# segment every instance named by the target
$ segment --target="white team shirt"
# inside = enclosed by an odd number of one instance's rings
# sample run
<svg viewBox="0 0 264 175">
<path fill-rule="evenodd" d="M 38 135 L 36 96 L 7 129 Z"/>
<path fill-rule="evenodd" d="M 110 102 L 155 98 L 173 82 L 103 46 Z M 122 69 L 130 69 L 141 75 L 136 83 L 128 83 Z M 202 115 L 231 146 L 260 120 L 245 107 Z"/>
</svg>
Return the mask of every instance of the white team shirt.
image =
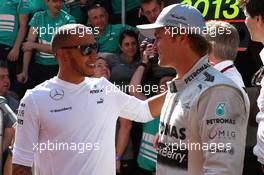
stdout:
<svg viewBox="0 0 264 175">
<path fill-rule="evenodd" d="M 262 164 L 264 164 L 264 128 L 264 79 L 262 79 L 261 82 L 261 87 L 260 94 L 257 101 L 258 107 L 260 111 L 260 113 L 259 111 L 256 117 L 256 120 L 259 125 L 258 124 L 257 139 L 257 143 L 253 150 L 254 154 L 258 157 L 258 161 Z M 264 49 L 262 49 L 261 53 L 260 51 L 260 56 L 263 63 L 264 63 Z"/>
<path fill-rule="evenodd" d="M 221 72 L 227 77 L 231 79 L 231 80 L 235 82 L 238 87 L 243 88 L 245 87 L 241 74 L 240 74 L 234 65 L 234 62 L 231 60 L 227 60 L 223 61 L 215 65 L 214 64 L 214 68 Z"/>
<path fill-rule="evenodd" d="M 124 116 L 131 120 L 145 122 L 153 119 L 150 113 L 147 102 L 139 100 L 122 92 L 112 84 L 105 79 L 87 78 L 79 84 L 72 84 L 56 77 L 44 82 L 33 89 L 27 91 L 19 106 L 18 119 L 14 149 L 13 163 L 31 167 L 34 161 L 37 175 L 82 175 L 86 174 L 95 175 L 111 175 L 115 174 L 115 131 L 116 121 L 118 116 Z"/>
<path fill-rule="evenodd" d="M 157 167 L 156 172 L 157 175 L 185 175 L 189 174 L 202 175 L 241 175 L 243 168 L 247 123 L 249 115 L 249 101 L 246 93 L 238 88 L 235 83 L 215 69 L 209 64 L 207 56 L 203 56 L 181 79 L 168 82 L 168 90 L 164 104 L 162 108 L 160 119 L 159 132 L 160 137 L 158 145 Z M 192 141 L 201 145 L 206 145 L 209 147 L 202 149 L 196 149 L 191 147 Z M 187 174 L 187 164 L 189 172 Z M 228 148 L 228 144 L 232 145 Z M 217 146 L 218 144 L 223 146 Z"/>
<path fill-rule="evenodd" d="M 264 66 L 264 47 L 260 53 L 260 57 L 262 61 L 262 62 Z"/>
</svg>

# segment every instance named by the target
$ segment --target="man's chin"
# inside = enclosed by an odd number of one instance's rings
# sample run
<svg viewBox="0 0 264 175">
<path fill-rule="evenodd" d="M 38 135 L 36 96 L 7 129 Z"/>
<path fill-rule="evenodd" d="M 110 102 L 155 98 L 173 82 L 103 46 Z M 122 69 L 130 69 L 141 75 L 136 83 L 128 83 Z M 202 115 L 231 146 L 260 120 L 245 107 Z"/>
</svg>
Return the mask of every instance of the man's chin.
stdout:
<svg viewBox="0 0 264 175">
<path fill-rule="evenodd" d="M 165 68 L 174 68 L 170 65 L 165 63 L 163 63 L 160 61 L 159 60 L 158 64 L 160 67 Z"/>
<path fill-rule="evenodd" d="M 167 67 L 166 63 L 165 65 L 159 58 L 158 65 L 161 67 Z"/>
<path fill-rule="evenodd" d="M 92 71 L 93 72 L 87 71 L 89 72 L 83 72 L 83 76 L 88 77 L 93 77 L 94 76 L 94 72 Z"/>
</svg>

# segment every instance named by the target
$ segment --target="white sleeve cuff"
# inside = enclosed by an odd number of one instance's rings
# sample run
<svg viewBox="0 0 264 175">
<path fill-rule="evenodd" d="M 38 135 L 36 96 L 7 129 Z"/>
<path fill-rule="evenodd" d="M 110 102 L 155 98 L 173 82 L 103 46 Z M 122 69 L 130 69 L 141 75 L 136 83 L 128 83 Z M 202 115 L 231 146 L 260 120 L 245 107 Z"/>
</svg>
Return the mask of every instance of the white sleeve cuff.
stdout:
<svg viewBox="0 0 264 175">
<path fill-rule="evenodd" d="M 14 149 L 12 161 L 13 164 L 23 165 L 24 166 L 31 167 L 33 166 L 34 158 L 34 153 L 29 151 L 26 151 L 16 147 L 14 147 Z"/>
</svg>

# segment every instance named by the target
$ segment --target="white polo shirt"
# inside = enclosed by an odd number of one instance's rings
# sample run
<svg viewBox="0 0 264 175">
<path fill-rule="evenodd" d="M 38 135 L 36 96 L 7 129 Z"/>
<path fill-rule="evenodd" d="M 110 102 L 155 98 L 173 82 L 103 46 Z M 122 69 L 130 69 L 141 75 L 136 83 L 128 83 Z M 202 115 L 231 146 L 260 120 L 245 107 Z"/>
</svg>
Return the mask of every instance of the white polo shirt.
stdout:
<svg viewBox="0 0 264 175">
<path fill-rule="evenodd" d="M 260 94 L 257 101 L 258 107 L 260 111 L 260 113 L 259 111 L 256 117 L 256 120 L 259 125 L 258 124 L 257 139 L 257 143 L 253 150 L 254 154 L 258 157 L 258 161 L 262 164 L 264 164 L 264 128 L 264 79 L 262 79 L 261 82 L 261 87 Z M 262 49 L 261 53 L 260 51 L 260 56 L 263 63 L 264 63 L 264 49 Z"/>
<path fill-rule="evenodd" d="M 79 84 L 72 84 L 55 77 L 45 82 L 30 90 L 28 90 L 21 102 L 18 114 L 18 122 L 14 150 L 13 163 L 31 167 L 34 161 L 36 167 L 37 175 L 82 175 L 86 174 L 95 175 L 111 175 L 115 174 L 115 131 L 116 121 L 118 116 L 125 116 L 131 120 L 146 122 L 152 119 L 147 102 L 139 100 L 122 92 L 104 78 L 99 79 L 91 78 L 87 78 Z"/>
<path fill-rule="evenodd" d="M 264 47 L 260 53 L 260 57 L 262 61 L 262 62 L 264 66 Z"/>
<path fill-rule="evenodd" d="M 241 74 L 240 74 L 234 65 L 234 62 L 231 60 L 226 60 L 224 61 L 223 61 L 215 65 L 214 64 L 214 68 L 215 68 L 222 73 L 227 77 L 231 79 L 231 80 L 235 82 L 238 87 L 243 88 L 245 87 Z"/>
</svg>

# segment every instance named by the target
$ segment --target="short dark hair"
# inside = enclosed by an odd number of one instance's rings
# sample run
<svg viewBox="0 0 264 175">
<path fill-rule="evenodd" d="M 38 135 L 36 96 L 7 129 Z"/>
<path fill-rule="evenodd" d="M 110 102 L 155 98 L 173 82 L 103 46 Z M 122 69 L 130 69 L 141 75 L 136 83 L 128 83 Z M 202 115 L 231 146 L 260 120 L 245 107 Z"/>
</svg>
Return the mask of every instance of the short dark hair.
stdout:
<svg viewBox="0 0 264 175">
<path fill-rule="evenodd" d="M 163 0 L 140 0 L 140 4 L 144 4 L 149 3 L 153 1 L 156 1 L 160 6 L 162 4 Z"/>
<path fill-rule="evenodd" d="M 104 60 L 108 65 L 108 63 L 107 59 L 101 56 L 100 56 L 96 58 L 96 61 L 100 60 Z"/>
<path fill-rule="evenodd" d="M 137 52 L 133 61 L 137 60 L 138 59 L 140 54 L 139 49 L 138 34 L 138 33 L 132 30 L 125 30 L 120 34 L 119 39 L 119 45 L 121 46 L 125 37 L 127 36 L 131 37 L 135 39 L 137 44 Z M 122 52 L 121 49 L 120 52 Z"/>
<path fill-rule="evenodd" d="M 264 17 L 264 0 L 240 0 L 240 4 L 239 5 L 242 9 L 247 11 L 248 14 L 252 17 L 254 17 L 260 15 L 261 15 L 263 19 Z"/>
<path fill-rule="evenodd" d="M 135 39 L 137 44 L 137 52 L 135 56 L 138 57 L 139 53 L 139 46 L 140 48 L 138 40 L 138 35 L 135 31 L 131 30 L 125 30 L 120 34 L 119 39 L 119 45 L 121 46 L 125 37 L 127 36 L 131 37 Z M 135 57 L 134 59 L 136 59 Z"/>
<path fill-rule="evenodd" d="M 106 7 L 99 3 L 95 3 L 97 4 L 94 4 L 90 7 L 89 7 L 87 11 L 87 12 L 89 16 L 89 13 L 91 10 L 98 9 L 102 8 L 105 12 L 106 13 L 108 14 L 108 12 L 106 8 Z"/>
<path fill-rule="evenodd" d="M 128 36 L 135 38 L 137 42 L 138 36 L 139 35 L 135 32 L 131 30 L 125 30 L 120 34 L 119 41 L 120 46 L 121 45 L 125 37 Z"/>
<path fill-rule="evenodd" d="M 209 41 L 206 40 L 206 38 L 198 34 L 188 34 L 189 42 L 190 40 L 190 45 L 191 49 L 195 52 L 201 57 L 207 54 L 208 54 L 211 49 L 211 45 Z"/>
<path fill-rule="evenodd" d="M 0 60 L 0 68 L 7 68 L 8 70 L 8 66 L 7 61 L 3 60 Z"/>
<path fill-rule="evenodd" d="M 189 42 L 191 49 L 201 57 L 209 53 L 212 49 L 211 43 L 204 37 L 206 36 L 202 36 L 198 33 L 199 34 L 195 33 L 196 31 L 189 30 L 188 28 L 185 30 L 181 31 L 181 28 L 176 27 L 172 27 L 174 35 L 173 33 L 173 36 L 174 38 L 181 34 L 181 32 L 185 33 L 187 31 Z M 169 27 L 171 27 L 170 25 Z"/>
<path fill-rule="evenodd" d="M 110 70 L 111 73 L 111 67 L 107 58 L 100 56 L 98 57 L 97 57 L 95 62 L 96 64 L 98 60 L 102 60 L 106 62 L 105 63 L 108 65 L 108 69 Z"/>
</svg>

